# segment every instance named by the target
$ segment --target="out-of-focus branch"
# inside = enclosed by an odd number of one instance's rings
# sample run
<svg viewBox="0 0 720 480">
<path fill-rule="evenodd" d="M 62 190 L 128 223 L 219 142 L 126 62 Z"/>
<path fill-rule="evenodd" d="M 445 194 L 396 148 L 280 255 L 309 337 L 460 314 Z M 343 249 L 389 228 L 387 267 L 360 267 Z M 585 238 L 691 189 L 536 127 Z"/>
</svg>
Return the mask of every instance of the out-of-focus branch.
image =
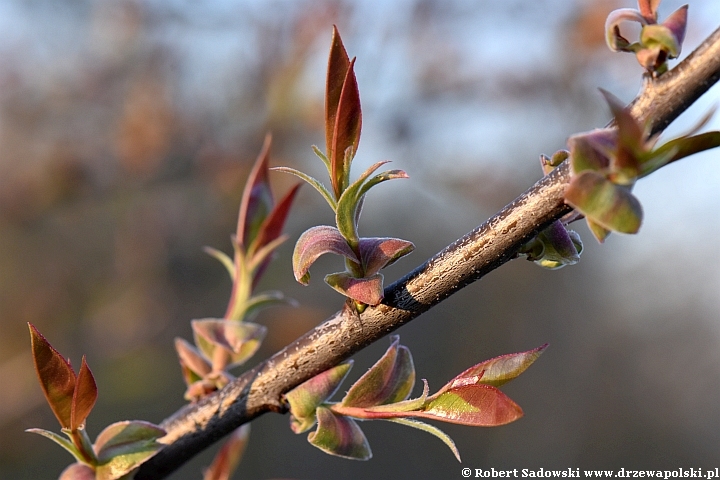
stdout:
<svg viewBox="0 0 720 480">
<path fill-rule="evenodd" d="M 161 440 L 168 446 L 141 467 L 135 478 L 139 480 L 163 478 L 199 452 L 239 426 L 268 411 L 285 412 L 282 394 L 308 379 L 335 365 L 423 313 L 455 292 L 515 257 L 519 247 L 552 222 L 571 210 L 563 201 L 563 194 L 569 179 L 569 168 L 566 162 L 544 177 L 510 204 L 484 223 L 453 243 L 398 281 L 386 288 L 384 302 L 376 307 L 368 307 L 359 317 L 352 309 L 344 308 L 285 348 L 240 377 L 224 389 L 195 404 L 187 405 L 160 424 L 169 433 Z M 662 131 L 720 78 L 720 28 L 675 68 L 656 80 L 646 80 L 641 92 L 633 102 L 631 111 L 636 118 L 650 122 L 653 133 Z"/>
</svg>

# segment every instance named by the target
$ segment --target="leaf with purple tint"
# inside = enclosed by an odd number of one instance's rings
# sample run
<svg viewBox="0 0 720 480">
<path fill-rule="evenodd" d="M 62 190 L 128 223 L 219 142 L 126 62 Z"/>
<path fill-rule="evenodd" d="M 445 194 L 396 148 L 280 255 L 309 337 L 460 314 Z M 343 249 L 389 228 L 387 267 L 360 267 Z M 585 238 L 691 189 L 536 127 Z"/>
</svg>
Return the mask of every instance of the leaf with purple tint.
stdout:
<svg viewBox="0 0 720 480">
<path fill-rule="evenodd" d="M 268 170 L 271 141 L 271 136 L 267 134 L 262 149 L 255 163 L 247 181 L 243 194 L 239 214 L 236 237 L 238 242 L 247 247 L 252 244 L 258 234 L 261 226 L 273 208 L 274 201 L 269 182 Z"/>
<path fill-rule="evenodd" d="M 291 188 L 272 210 L 263 222 L 259 229 L 257 236 L 248 250 L 249 256 L 253 252 L 277 239 L 281 234 L 289 212 L 293 202 L 299 189 L 302 184 L 298 183 Z"/>
<path fill-rule="evenodd" d="M 568 146 L 570 150 L 570 162 L 571 172 L 574 176 L 586 170 L 595 171 L 604 171 L 610 166 L 610 159 L 617 147 L 617 134 L 616 130 L 610 129 L 597 129 L 590 132 L 580 134 L 572 136 L 568 139 Z"/>
<path fill-rule="evenodd" d="M 212 367 L 209 361 L 205 356 L 201 354 L 199 350 L 182 338 L 175 338 L 175 346 L 183 372 L 187 386 L 203 378 L 211 372 Z"/>
<path fill-rule="evenodd" d="M 286 394 L 285 397 L 289 404 L 291 428 L 294 433 L 301 433 L 310 429 L 316 423 L 316 411 L 317 407 L 329 400 L 335 393 L 351 369 L 353 361 L 349 360 L 319 374 L 303 383 Z"/>
<path fill-rule="evenodd" d="M 399 344 L 399 336 L 395 335 L 391 337 L 391 345 L 382 357 L 359 379 L 351 387 L 341 402 L 342 407 L 356 407 L 361 408 L 394 403 L 403 401 L 407 399 L 415 383 L 415 371 L 411 353 L 407 347 Z"/>
<path fill-rule="evenodd" d="M 326 407 L 318 407 L 317 412 L 318 428 L 308 435 L 308 441 L 313 445 L 329 454 L 345 458 L 357 460 L 369 460 L 372 455 L 367 439 L 355 421 L 351 418 L 336 415 Z"/>
<path fill-rule="evenodd" d="M 333 26 L 333 30 L 327 70 L 325 104 L 325 128 L 327 161 L 325 162 L 328 167 L 328 172 L 332 178 L 332 168 L 329 167 L 332 156 L 333 142 L 335 131 L 336 118 L 340 101 L 341 95 L 350 65 L 350 60 L 338 30 L 336 26 Z"/>
<path fill-rule="evenodd" d="M 687 22 L 688 5 L 683 5 L 667 17 L 662 23 L 664 27 L 668 28 L 675 38 L 678 48 L 676 56 L 680 54 L 685 37 Z"/>
<path fill-rule="evenodd" d="M 359 264 L 359 260 L 337 228 L 326 226 L 317 226 L 309 229 L 302 234 L 296 243 L 292 258 L 294 276 L 298 282 L 304 285 L 308 284 L 310 277 L 308 271 L 311 265 L 322 255 L 326 253 L 332 253 L 343 256 Z"/>
<path fill-rule="evenodd" d="M 62 428 L 71 428 L 72 423 L 71 419 L 72 413 L 73 396 L 75 388 L 76 376 L 69 362 L 56 350 L 50 344 L 30 322 L 29 325 L 33 358 L 36 372 L 46 399 Z"/>
<path fill-rule="evenodd" d="M 191 324 L 194 334 L 195 343 L 203 354 L 213 363 L 214 370 L 226 369 L 243 363 L 257 351 L 267 331 L 267 327 L 249 322 L 207 318 L 209 319 L 193 320 Z M 217 361 L 225 355 L 229 356 L 222 366 Z M 225 353 L 219 352 L 218 348 L 222 349 Z"/>
<path fill-rule="evenodd" d="M 402 257 L 410 253 L 414 250 L 414 244 L 408 241 L 395 238 L 359 238 L 359 248 L 363 269 L 366 275 L 373 275 L 377 273 L 382 269 L 390 265 Z"/>
<path fill-rule="evenodd" d="M 614 184 L 602 176 L 592 171 L 586 171 L 573 177 L 565 191 L 565 201 L 594 222 L 609 230 L 624 233 L 636 233 L 639 229 L 643 215 L 640 203 L 627 187 Z"/>
<path fill-rule="evenodd" d="M 340 272 L 325 276 L 325 282 L 338 292 L 358 302 L 369 305 L 378 305 L 383 299 L 383 274 L 376 274 L 366 278 L 357 278 L 347 272 Z"/>
<path fill-rule="evenodd" d="M 605 28 L 606 41 L 609 48 L 613 51 L 633 52 L 632 44 L 620 33 L 620 24 L 627 21 L 640 23 L 642 25 L 647 25 L 648 22 L 638 10 L 626 8 L 621 8 L 611 12 L 606 19 Z"/>
</svg>

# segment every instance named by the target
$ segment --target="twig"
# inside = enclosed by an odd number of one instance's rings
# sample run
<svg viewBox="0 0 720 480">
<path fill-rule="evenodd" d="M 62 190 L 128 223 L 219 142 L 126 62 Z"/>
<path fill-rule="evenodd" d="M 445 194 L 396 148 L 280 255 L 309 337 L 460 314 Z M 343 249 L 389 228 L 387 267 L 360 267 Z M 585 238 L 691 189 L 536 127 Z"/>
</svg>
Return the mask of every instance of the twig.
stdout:
<svg viewBox="0 0 720 480">
<path fill-rule="evenodd" d="M 161 440 L 168 446 L 141 467 L 135 478 L 139 480 L 163 478 L 198 453 L 239 426 L 268 411 L 285 412 L 282 394 L 308 379 L 335 365 L 418 316 L 449 296 L 515 257 L 519 247 L 552 222 L 570 211 L 563 201 L 563 194 L 569 179 L 569 168 L 567 162 L 560 166 L 487 221 L 450 245 L 400 280 L 386 288 L 384 303 L 376 307 L 369 307 L 359 317 L 350 309 L 344 308 L 285 348 L 240 377 L 221 391 L 197 403 L 186 406 L 160 424 L 169 433 Z M 657 80 L 646 80 L 642 90 L 632 104 L 632 113 L 638 119 L 649 122 L 654 133 L 662 131 L 720 78 L 720 29 L 717 29 L 680 64 Z"/>
</svg>

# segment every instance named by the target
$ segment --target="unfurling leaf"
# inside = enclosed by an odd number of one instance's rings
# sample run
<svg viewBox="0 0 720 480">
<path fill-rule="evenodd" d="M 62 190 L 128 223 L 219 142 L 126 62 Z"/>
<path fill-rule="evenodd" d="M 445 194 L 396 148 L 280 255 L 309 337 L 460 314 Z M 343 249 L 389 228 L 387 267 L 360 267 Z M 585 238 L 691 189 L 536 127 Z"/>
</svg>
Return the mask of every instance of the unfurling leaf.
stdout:
<svg viewBox="0 0 720 480">
<path fill-rule="evenodd" d="M 212 366 L 209 359 L 202 355 L 198 349 L 182 338 L 175 338 L 175 346 L 183 372 L 186 383 L 188 386 L 197 381 L 203 378 L 212 371 Z"/>
<path fill-rule="evenodd" d="M 372 275 L 378 272 L 414 250 L 414 244 L 408 241 L 395 238 L 359 238 L 359 248 L 363 270 L 366 275 Z"/>
<path fill-rule="evenodd" d="M 44 394 L 48 403 L 59 422 L 61 427 L 71 429 L 72 404 L 76 378 L 75 374 L 69 362 L 58 352 L 49 343 L 32 324 L 28 324 L 30 329 L 33 358 L 36 371 Z"/>
<path fill-rule="evenodd" d="M 377 305 L 382 302 L 384 293 L 383 290 L 383 274 L 376 274 L 366 278 L 357 278 L 346 271 L 327 275 L 324 279 L 327 284 L 343 295 L 363 304 L 370 305 Z"/>
<path fill-rule="evenodd" d="M 342 407 L 356 407 L 361 408 L 394 403 L 407 399 L 415 383 L 415 370 L 409 348 L 399 344 L 399 336 L 391 336 L 391 345 L 385 353 L 349 390 L 341 402 Z"/>
<path fill-rule="evenodd" d="M 38 434 L 51 440 L 63 448 L 74 456 L 77 460 L 81 462 L 85 461 L 85 457 L 73 443 L 65 437 L 59 435 L 53 432 L 47 430 L 36 428 L 25 429 L 26 432 Z"/>
<path fill-rule="evenodd" d="M 420 421 L 408 418 L 396 418 L 394 419 L 388 419 L 388 421 L 415 428 L 431 434 L 438 438 L 449 447 L 459 462 L 461 461 L 459 452 L 453 440 L 441 430 L 436 427 Z"/>
<path fill-rule="evenodd" d="M 592 171 L 586 171 L 573 177 L 565 192 L 565 201 L 595 223 L 606 229 L 623 233 L 636 233 L 639 229 L 642 219 L 642 209 L 640 203 L 627 187 L 614 184 L 602 176 Z"/>
<path fill-rule="evenodd" d="M 325 108 L 326 148 L 328 163 L 331 156 L 333 138 L 334 138 L 336 118 L 342 91 L 350 64 L 350 60 L 339 33 L 337 27 L 333 26 L 331 45 L 328 62 L 326 85 Z M 332 177 L 331 168 L 329 172 Z"/>
<path fill-rule="evenodd" d="M 336 415 L 326 407 L 318 407 L 317 412 L 318 428 L 308 435 L 308 441 L 313 445 L 329 454 L 355 460 L 369 460 L 372 455 L 367 439 L 357 424 L 352 418 Z"/>
<path fill-rule="evenodd" d="M 307 285 L 309 281 L 309 275 L 308 271 L 311 265 L 322 255 L 326 253 L 332 253 L 341 255 L 359 264 L 359 260 L 337 228 L 326 226 L 317 226 L 309 229 L 300 236 L 295 246 L 293 254 L 293 270 L 296 280 L 300 283 Z"/>
<path fill-rule="evenodd" d="M 244 190 L 240 208 L 236 235 L 237 241 L 247 248 L 255 239 L 262 224 L 273 208 L 274 201 L 269 182 L 268 173 L 269 155 L 272 137 L 268 134 L 265 139 L 262 149 L 249 176 Z"/>
<path fill-rule="evenodd" d="M 206 357 L 213 363 L 214 370 L 221 370 L 242 364 L 256 352 L 268 329 L 264 326 L 249 322 L 207 318 L 209 319 L 193 320 L 191 324 L 194 333 L 195 343 L 202 353 Z M 216 364 L 219 356 L 225 354 L 229 355 L 229 360 L 221 365 Z M 217 350 L 222 348 L 223 353 Z"/>
<path fill-rule="evenodd" d="M 580 259 L 580 254 L 582 250 L 582 242 L 579 236 L 576 232 L 567 230 L 564 224 L 559 220 L 554 222 L 544 230 L 534 239 L 524 246 L 520 253 L 528 255 L 528 260 L 532 261 L 543 268 L 552 269 L 558 269 L 568 265 L 575 265 Z"/>
<path fill-rule="evenodd" d="M 331 398 L 335 393 L 351 369 L 353 361 L 351 360 L 340 364 L 312 378 L 285 394 L 285 397 L 289 404 L 291 417 L 291 428 L 294 433 L 301 433 L 310 429 L 316 423 L 316 409 Z"/>
<path fill-rule="evenodd" d="M 98 480 L 112 480 L 119 479 L 139 466 L 158 452 L 164 446 L 156 441 L 167 433 L 162 428 L 148 422 L 138 421 L 125 421 L 115 423 L 104 429 L 97 438 L 94 446 L 99 462 L 96 472 Z"/>
<path fill-rule="evenodd" d="M 229 480 L 236 469 L 241 459 L 247 445 L 250 431 L 250 424 L 245 424 L 233 431 L 215 457 L 211 465 L 205 471 L 203 475 L 203 480 Z"/>
<path fill-rule="evenodd" d="M 590 132 L 580 134 L 572 136 L 568 139 L 568 144 L 570 151 L 570 165 L 572 174 L 576 175 L 584 171 L 593 171 L 602 172 L 607 170 L 610 165 L 610 159 L 614 153 L 617 145 L 617 131 L 610 129 L 597 129 Z"/>
<path fill-rule="evenodd" d="M 89 466 L 83 463 L 73 463 L 63 470 L 58 480 L 96 480 L 95 471 Z"/>
</svg>

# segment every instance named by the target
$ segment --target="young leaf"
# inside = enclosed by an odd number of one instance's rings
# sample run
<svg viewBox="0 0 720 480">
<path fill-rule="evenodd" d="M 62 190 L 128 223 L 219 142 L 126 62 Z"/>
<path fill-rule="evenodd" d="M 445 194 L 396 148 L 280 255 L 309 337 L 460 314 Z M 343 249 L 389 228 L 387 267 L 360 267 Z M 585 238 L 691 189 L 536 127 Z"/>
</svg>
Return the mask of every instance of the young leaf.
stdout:
<svg viewBox="0 0 720 480">
<path fill-rule="evenodd" d="M 606 229 L 623 233 L 636 233 L 639 229 L 642 219 L 642 208 L 636 197 L 630 192 L 629 188 L 614 184 L 595 172 L 586 171 L 572 178 L 565 192 L 565 201 L 582 213 L 589 219 Z"/>
<path fill-rule="evenodd" d="M 326 402 L 333 396 L 351 369 L 353 361 L 349 360 L 334 367 L 312 378 L 285 394 L 285 398 L 289 402 L 291 427 L 294 433 L 301 433 L 310 429 L 316 422 L 316 408 Z"/>
<path fill-rule="evenodd" d="M 572 176 L 587 170 L 601 172 L 605 171 L 610 166 L 610 159 L 616 150 L 617 142 L 617 131 L 612 129 L 597 129 L 589 132 L 571 136 L 568 140 L 568 146 L 570 150 L 570 164 Z"/>
<path fill-rule="evenodd" d="M 359 460 L 369 460 L 372 455 L 367 439 L 355 421 L 351 418 L 336 415 L 326 407 L 318 407 L 317 412 L 318 428 L 308 435 L 308 442 L 327 453 L 345 458 Z"/>
<path fill-rule="evenodd" d="M 315 178 L 295 169 L 287 167 L 275 167 L 270 170 L 292 174 L 303 180 L 314 188 L 320 193 L 330 206 L 334 213 L 337 207 L 337 203 L 330 191 L 320 182 Z"/>
<path fill-rule="evenodd" d="M 299 189 L 302 184 L 298 183 L 291 188 L 272 210 L 263 222 L 259 229 L 257 236 L 248 250 L 249 254 L 270 243 L 277 239 L 281 234 L 289 212 L 293 202 Z"/>
<path fill-rule="evenodd" d="M 664 144 L 653 152 L 652 156 L 642 165 L 641 175 L 646 175 L 669 163 L 676 161 L 688 156 L 713 148 L 720 146 L 720 131 L 713 131 L 691 136 L 687 136 L 674 139 Z"/>
<path fill-rule="evenodd" d="M 97 480 L 116 480 L 131 472 L 157 453 L 164 445 L 158 443 L 157 439 L 163 437 L 166 433 L 162 428 L 148 422 L 138 421 L 124 421 L 112 424 L 103 430 L 97 438 L 95 444 L 95 449 L 99 462 L 96 472 Z"/>
<path fill-rule="evenodd" d="M 325 276 L 324 281 L 334 289 L 345 296 L 364 304 L 369 305 L 377 305 L 381 303 L 384 297 L 383 286 L 383 275 L 379 273 L 366 278 L 357 278 L 346 272 L 341 272 L 330 274 Z"/>
<path fill-rule="evenodd" d="M 231 280 L 235 281 L 236 274 L 235 265 L 232 259 L 228 255 L 221 251 L 209 246 L 206 246 L 202 248 L 206 253 L 220 261 L 229 273 Z"/>
<path fill-rule="evenodd" d="M 72 442 L 66 438 L 59 435 L 53 432 L 42 429 L 36 428 L 32 428 L 24 430 L 29 433 L 34 433 L 45 437 L 51 440 L 62 447 L 76 458 L 80 462 L 84 462 L 85 460 L 84 456 Z"/>
<path fill-rule="evenodd" d="M 342 91 L 350 64 L 350 60 L 342 41 L 337 27 L 333 26 L 331 45 L 328 62 L 326 85 L 325 108 L 325 117 L 327 165 L 330 165 L 329 161 L 332 157 L 333 143 L 336 119 Z M 332 178 L 332 169 L 327 170 Z"/>
<path fill-rule="evenodd" d="M 293 270 L 296 280 L 303 285 L 307 285 L 310 277 L 308 271 L 310 267 L 318 257 L 326 253 L 332 253 L 341 255 L 359 264 L 359 260 L 342 235 L 336 228 L 328 226 L 317 226 L 309 229 L 300 236 L 294 248 L 292 263 L 293 263 Z"/>
<path fill-rule="evenodd" d="M 626 21 L 637 22 L 643 25 L 647 25 L 648 21 L 638 10 L 625 8 L 612 11 L 607 17 L 605 25 L 606 41 L 609 48 L 613 51 L 619 51 L 632 52 L 633 50 L 629 41 L 621 35 L 619 27 L 621 23 Z"/>
<path fill-rule="evenodd" d="M 459 452 L 453 440 L 441 430 L 431 425 L 413 419 L 405 418 L 397 418 L 393 419 L 388 419 L 388 421 L 415 428 L 431 434 L 438 438 L 449 447 L 458 461 L 460 462 L 461 460 Z"/>
<path fill-rule="evenodd" d="M 244 453 L 248 441 L 250 430 L 250 424 L 245 424 L 231 432 L 228 439 L 215 457 L 211 465 L 203 472 L 203 480 L 229 480 L 236 469 Z"/>
<path fill-rule="evenodd" d="M 197 349 L 184 339 L 180 338 L 175 338 L 175 347 L 184 373 L 186 384 L 189 385 L 209 374 L 212 370 L 209 360 L 204 356 Z"/>
<path fill-rule="evenodd" d="M 359 247 L 360 255 L 365 275 L 373 275 L 377 273 L 382 269 L 390 265 L 402 257 L 410 253 L 414 250 L 414 243 L 396 238 L 359 238 Z"/>
<path fill-rule="evenodd" d="M 247 181 L 243 194 L 239 214 L 236 237 L 238 242 L 247 247 L 255 240 L 261 226 L 273 207 L 274 201 L 269 182 L 268 173 L 269 155 L 271 143 L 271 136 L 267 134 L 262 149 L 255 163 Z"/>
<path fill-rule="evenodd" d="M 216 368 L 226 369 L 243 363 L 257 351 L 268 329 L 264 326 L 244 321 L 235 321 L 207 318 L 209 319 L 193 320 L 191 324 L 194 334 L 195 342 L 202 354 L 212 361 L 216 360 L 216 349 L 221 348 L 230 356 L 229 362 L 223 365 L 212 365 Z"/>
<path fill-rule="evenodd" d="M 29 323 L 34 364 L 44 394 L 49 405 L 59 422 L 62 428 L 71 428 L 72 405 L 76 379 L 75 374 L 69 362 L 58 353 L 33 325 Z"/>
<path fill-rule="evenodd" d="M 83 463 L 73 463 L 63 470 L 58 480 L 96 480 L 95 471 L 89 466 Z"/>
<path fill-rule="evenodd" d="M 361 408 L 394 403 L 407 399 L 415 383 L 415 371 L 411 354 L 408 348 L 399 344 L 399 336 L 391 336 L 391 345 L 385 353 L 349 390 L 341 402 L 342 407 L 357 407 Z"/>
<path fill-rule="evenodd" d="M 348 184 L 350 163 L 356 152 L 359 144 L 362 119 L 359 91 L 354 71 L 354 58 L 349 64 L 343 84 L 336 113 L 332 146 L 328 154 L 331 166 L 331 180 L 335 196 L 338 200 Z"/>
<path fill-rule="evenodd" d="M 687 19 L 688 5 L 683 5 L 667 17 L 662 23 L 662 25 L 670 30 L 675 38 L 678 47 L 676 57 L 681 53 L 681 48 L 684 41 L 687 23 Z"/>
<path fill-rule="evenodd" d="M 262 310 L 268 307 L 283 304 L 294 306 L 298 305 L 297 301 L 291 298 L 285 297 L 283 293 L 278 291 L 269 291 L 251 297 L 244 305 L 243 321 L 247 322 L 251 320 Z"/>
<path fill-rule="evenodd" d="M 483 384 L 497 387 L 506 383 L 515 378 L 525 371 L 540 355 L 547 348 L 548 344 L 543 345 L 528 351 L 503 355 L 487 360 L 465 370 L 450 381 L 439 393 L 446 391 L 451 388 L 472 384 Z"/>
<path fill-rule="evenodd" d="M 80 369 L 77 378 L 72 401 L 71 418 L 71 430 L 74 431 L 83 426 L 87 417 L 93 408 L 97 399 L 98 392 L 94 378 L 86 362 L 85 356 L 83 356 Z"/>
<path fill-rule="evenodd" d="M 496 426 L 509 423 L 519 418 L 523 415 L 522 409 L 497 388 L 490 385 L 477 383 L 451 387 L 439 395 L 431 397 L 423 410 L 413 416 L 424 418 L 432 418 L 446 422 L 474 426 Z"/>
</svg>

